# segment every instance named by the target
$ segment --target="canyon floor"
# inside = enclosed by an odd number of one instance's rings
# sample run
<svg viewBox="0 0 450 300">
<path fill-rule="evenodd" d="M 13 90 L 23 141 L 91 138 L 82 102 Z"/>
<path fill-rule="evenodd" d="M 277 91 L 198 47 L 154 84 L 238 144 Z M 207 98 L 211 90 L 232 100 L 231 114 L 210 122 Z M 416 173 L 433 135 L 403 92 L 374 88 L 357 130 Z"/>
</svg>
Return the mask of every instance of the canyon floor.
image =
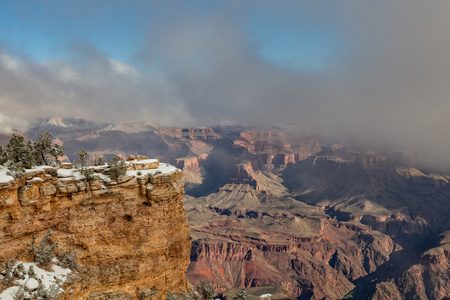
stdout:
<svg viewBox="0 0 450 300">
<path fill-rule="evenodd" d="M 226 294 L 239 287 L 247 287 L 253 298 L 259 293 L 271 293 L 275 299 L 440 299 L 450 296 L 450 172 L 430 169 L 422 165 L 419 157 L 402 149 L 372 149 L 343 142 L 330 142 L 313 133 L 303 133 L 291 128 L 247 128 L 236 126 L 208 128 L 170 128 L 142 122 L 115 124 L 102 124 L 76 119 L 64 120 L 42 120 L 25 134 L 32 139 L 42 130 L 50 132 L 66 147 L 67 159 L 73 161 L 82 147 L 93 157 L 101 155 L 108 159 L 117 154 L 124 156 L 140 154 L 173 164 L 183 170 L 186 190 L 184 205 L 189 217 L 192 249 L 190 263 L 186 276 L 192 285 L 204 279 L 212 282 L 217 290 Z M 0 137 L 0 143 L 7 138 Z"/>
</svg>

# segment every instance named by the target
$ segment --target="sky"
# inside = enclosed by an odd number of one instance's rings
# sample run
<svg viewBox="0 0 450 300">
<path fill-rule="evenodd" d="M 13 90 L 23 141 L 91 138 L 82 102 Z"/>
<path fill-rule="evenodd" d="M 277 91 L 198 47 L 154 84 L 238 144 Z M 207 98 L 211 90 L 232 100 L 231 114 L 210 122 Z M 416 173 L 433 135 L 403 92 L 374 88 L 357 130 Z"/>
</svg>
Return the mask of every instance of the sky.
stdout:
<svg viewBox="0 0 450 300">
<path fill-rule="evenodd" d="M 203 126 L 235 124 L 255 126 L 290 125 L 306 130 L 316 130 L 330 136 L 345 137 L 380 146 L 387 145 L 418 150 L 437 160 L 450 162 L 447 154 L 450 143 L 449 125 L 450 100 L 450 2 L 409 0 L 349 1 L 341 0 L 303 1 L 299 0 L 193 1 L 83 1 L 30 0 L 18 1 L 0 0 L 0 132 L 26 128 L 31 119 L 45 117 L 80 117 L 85 119 L 115 122 L 124 121 L 146 121 L 164 125 Z"/>
</svg>

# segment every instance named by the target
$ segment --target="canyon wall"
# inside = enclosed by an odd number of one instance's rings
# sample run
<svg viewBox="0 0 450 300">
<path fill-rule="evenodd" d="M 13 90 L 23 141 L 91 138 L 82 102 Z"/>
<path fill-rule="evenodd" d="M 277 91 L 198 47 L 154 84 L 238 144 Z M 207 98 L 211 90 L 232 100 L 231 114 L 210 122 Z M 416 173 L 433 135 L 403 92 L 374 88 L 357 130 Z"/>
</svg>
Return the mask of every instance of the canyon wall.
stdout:
<svg viewBox="0 0 450 300">
<path fill-rule="evenodd" d="M 221 226 L 219 221 L 215 227 L 194 227 L 194 240 L 192 244 L 191 261 L 187 274 L 189 280 L 194 283 L 204 280 L 212 281 L 219 290 L 227 289 L 238 286 L 255 287 L 271 284 L 282 285 L 294 299 L 340 299 L 355 287 L 351 281 L 374 271 L 389 260 L 389 255 L 400 248 L 389 237 L 362 227 L 357 227 L 330 220 L 293 217 L 293 224 L 284 227 L 286 233 L 274 230 L 261 234 L 243 231 L 244 222 L 229 222 Z M 304 237 L 298 229 L 293 228 L 296 223 L 311 223 L 317 221 L 319 227 L 313 236 Z M 262 224 L 270 218 L 266 216 L 259 220 Z M 200 233 L 208 238 L 196 239 Z M 268 221 L 273 224 L 277 222 L 275 218 Z"/>
<path fill-rule="evenodd" d="M 106 166 L 96 168 L 93 177 L 89 180 L 68 165 L 67 169 L 39 168 L 27 171 L 22 177 L 14 179 L 4 175 L 0 184 L 0 261 L 15 258 L 25 261 L 29 258 L 29 246 L 35 234 L 38 241 L 50 229 L 60 249 L 73 252 L 78 260 L 79 267 L 77 279 L 65 286 L 67 299 L 103 299 L 103 297 L 126 299 L 136 299 L 144 292 L 155 287 L 163 295 L 169 290 L 189 289 L 185 274 L 189 263 L 190 243 L 188 218 L 183 206 L 184 183 L 181 171 L 170 165 L 162 164 L 155 160 L 135 160 L 128 163 L 128 173 L 114 181 L 104 174 Z"/>
</svg>

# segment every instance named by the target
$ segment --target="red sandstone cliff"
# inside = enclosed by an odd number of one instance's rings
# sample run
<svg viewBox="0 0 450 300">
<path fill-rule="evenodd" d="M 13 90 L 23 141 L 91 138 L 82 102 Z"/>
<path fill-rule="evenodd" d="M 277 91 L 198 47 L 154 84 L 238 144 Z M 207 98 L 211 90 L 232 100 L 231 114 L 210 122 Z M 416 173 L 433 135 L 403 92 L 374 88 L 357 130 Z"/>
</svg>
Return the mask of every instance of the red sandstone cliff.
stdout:
<svg viewBox="0 0 450 300">
<path fill-rule="evenodd" d="M 140 291 L 156 286 L 163 295 L 168 290 L 188 289 L 185 273 L 189 260 L 190 247 L 188 219 L 183 206 L 184 183 L 179 169 L 154 161 L 132 161 L 126 176 L 121 176 L 118 181 L 111 181 L 106 175 L 99 173 L 91 180 L 87 180 L 78 173 L 70 169 L 58 170 L 47 168 L 30 171 L 20 178 L 2 183 L 0 187 L 0 260 L 4 261 L 11 258 L 27 259 L 27 246 L 31 241 L 31 237 L 34 233 L 40 239 L 50 228 L 60 248 L 73 250 L 77 257 L 80 267 L 79 275 L 80 279 L 66 286 L 66 291 L 73 289 L 73 294 L 66 293 L 67 299 L 103 299 L 104 296 L 137 299 Z"/>
</svg>

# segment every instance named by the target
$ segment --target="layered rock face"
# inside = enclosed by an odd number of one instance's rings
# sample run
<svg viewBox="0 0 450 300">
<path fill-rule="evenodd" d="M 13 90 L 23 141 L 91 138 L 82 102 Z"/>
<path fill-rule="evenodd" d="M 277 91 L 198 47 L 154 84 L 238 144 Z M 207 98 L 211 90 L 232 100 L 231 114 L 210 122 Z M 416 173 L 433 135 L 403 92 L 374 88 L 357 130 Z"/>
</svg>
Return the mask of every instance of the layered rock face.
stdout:
<svg viewBox="0 0 450 300">
<path fill-rule="evenodd" d="M 395 286 L 392 287 L 391 291 L 398 291 L 406 298 L 427 299 L 435 300 L 448 298 L 450 293 L 450 231 L 446 231 L 440 238 L 439 246 L 433 248 L 423 253 L 420 258 L 419 263 L 412 266 L 405 271 L 402 275 L 395 279 Z"/>
<path fill-rule="evenodd" d="M 421 255 L 417 263 L 407 267 L 399 276 L 388 280 L 375 283 L 372 299 L 410 299 L 433 300 L 448 299 L 450 292 L 450 232 L 447 231 L 441 236 L 440 245 L 428 250 Z"/>
<path fill-rule="evenodd" d="M 187 275 L 190 281 L 195 283 L 201 280 L 208 280 L 214 283 L 219 290 L 240 286 L 254 287 L 277 283 L 291 292 L 291 297 L 303 299 L 340 299 L 355 287 L 351 281 L 374 271 L 388 260 L 391 253 L 400 248 L 387 236 L 371 231 L 367 228 L 356 227 L 324 219 L 314 219 L 291 216 L 282 221 L 266 216 L 259 221 L 266 224 L 265 231 L 257 230 L 256 228 L 244 229 L 249 221 L 225 222 L 217 220 L 213 225 L 193 228 L 194 238 L 202 236 L 204 238 L 194 240 L 191 255 L 191 264 L 188 269 Z M 277 224 L 278 230 L 268 229 L 270 223 Z M 311 227 L 307 230 L 301 230 L 302 227 Z"/>
<path fill-rule="evenodd" d="M 189 261 L 190 245 L 188 220 L 183 205 L 184 184 L 181 171 L 170 165 L 162 164 L 155 160 L 135 160 L 128 162 L 128 173 L 114 182 L 104 173 L 105 167 L 96 168 L 94 177 L 89 181 L 73 169 L 38 168 L 27 172 L 23 177 L 0 184 L 0 261 L 12 258 L 27 259 L 32 235 L 36 235 L 39 239 L 50 229 L 53 234 L 53 239 L 59 243 L 59 248 L 73 251 L 78 259 L 79 267 L 79 279 L 66 286 L 66 298 L 71 299 L 103 299 L 104 297 L 124 299 L 137 299 L 141 293 L 155 286 L 163 296 L 168 290 L 189 289 L 185 274 Z M 67 292 L 73 290 L 72 294 Z"/>
<path fill-rule="evenodd" d="M 284 185 L 290 189 L 292 196 L 307 203 L 325 208 L 330 215 L 342 221 L 357 221 L 370 226 L 374 229 L 402 240 L 407 240 L 413 237 L 425 238 L 433 233 L 433 228 L 437 229 L 446 222 L 448 212 L 450 208 L 447 204 L 450 191 L 447 177 L 436 174 L 425 174 L 416 169 L 396 166 L 384 156 L 380 154 L 356 153 L 328 153 L 324 155 L 314 155 L 307 159 L 295 164 L 290 165 L 283 173 Z"/>
<path fill-rule="evenodd" d="M 283 168 L 290 164 L 303 160 L 320 151 L 322 147 L 320 140 L 316 137 L 310 135 L 288 130 L 273 130 L 250 130 L 242 132 L 239 137 L 234 140 L 234 146 L 245 148 L 252 156 L 252 164 L 258 168 L 265 168 L 269 169 L 276 168 Z"/>
</svg>

